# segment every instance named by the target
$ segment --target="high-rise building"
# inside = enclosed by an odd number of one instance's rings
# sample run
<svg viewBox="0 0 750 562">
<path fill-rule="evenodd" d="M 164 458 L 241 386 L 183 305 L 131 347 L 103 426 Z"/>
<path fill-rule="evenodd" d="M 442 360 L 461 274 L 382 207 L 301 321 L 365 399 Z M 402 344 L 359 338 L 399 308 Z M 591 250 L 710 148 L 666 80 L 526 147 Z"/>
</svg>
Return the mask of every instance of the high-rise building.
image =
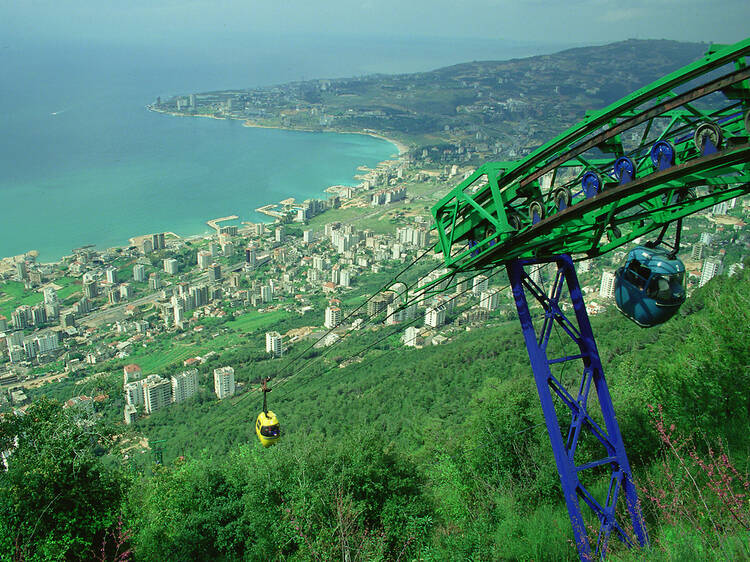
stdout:
<svg viewBox="0 0 750 562">
<path fill-rule="evenodd" d="M 144 394 L 142 381 L 138 381 L 134 382 L 131 382 L 124 384 L 124 391 L 126 403 L 133 406 L 142 405 L 144 402 Z"/>
<path fill-rule="evenodd" d="M 150 254 L 153 250 L 153 244 L 151 238 L 146 238 L 142 240 L 141 245 L 141 252 L 145 255 L 146 255 Z"/>
<path fill-rule="evenodd" d="M 336 307 L 328 306 L 325 311 L 325 315 L 324 326 L 329 329 L 333 329 L 341 323 L 342 317 L 342 312 L 340 308 Z"/>
<path fill-rule="evenodd" d="M 98 287 L 97 283 L 93 280 L 89 280 L 87 281 L 83 281 L 82 287 L 84 296 L 89 299 L 95 299 L 98 295 Z"/>
<path fill-rule="evenodd" d="M 154 272 L 149 275 L 149 289 L 153 290 L 157 290 L 161 289 L 162 285 L 160 277 L 157 272 Z"/>
<path fill-rule="evenodd" d="M 197 369 L 191 369 L 171 377 L 172 393 L 172 402 L 181 402 L 196 394 L 198 390 L 198 373 Z"/>
<path fill-rule="evenodd" d="M 163 268 L 165 272 L 171 275 L 177 274 L 179 270 L 179 264 L 177 260 L 173 258 L 167 258 L 163 260 Z"/>
<path fill-rule="evenodd" d="M 351 285 L 351 271 L 347 270 L 342 270 L 340 274 L 340 280 L 339 284 L 344 287 L 350 287 Z"/>
<path fill-rule="evenodd" d="M 27 305 L 22 305 L 15 309 L 12 314 L 12 321 L 14 328 L 18 330 L 28 328 L 31 322 L 31 308 Z"/>
<path fill-rule="evenodd" d="M 720 256 L 713 256 L 706 259 L 704 262 L 699 283 L 700 287 L 704 286 L 709 281 L 721 273 L 722 267 L 722 262 Z"/>
<path fill-rule="evenodd" d="M 55 289 L 51 287 L 47 287 L 43 289 L 44 300 L 43 300 L 44 304 L 50 304 L 57 303 L 58 299 L 57 294 Z"/>
<path fill-rule="evenodd" d="M 208 274 L 209 282 L 214 283 L 220 281 L 222 278 L 221 268 L 220 264 L 216 263 L 212 263 L 208 269 Z"/>
<path fill-rule="evenodd" d="M 271 287 L 268 285 L 263 285 L 260 290 L 261 294 L 261 298 L 263 303 L 268 303 L 272 301 L 273 297 L 273 293 Z"/>
<path fill-rule="evenodd" d="M 480 296 L 480 307 L 489 311 L 497 310 L 499 306 L 499 291 L 495 289 L 488 289 L 487 291 L 483 291 Z"/>
<path fill-rule="evenodd" d="M 428 308 L 425 313 L 425 325 L 435 328 L 442 326 L 445 323 L 446 311 L 445 307 L 440 306 L 435 308 Z"/>
<path fill-rule="evenodd" d="M 405 333 L 403 337 L 404 345 L 414 347 L 417 345 L 417 341 L 419 334 L 419 328 L 412 326 L 406 327 Z"/>
<path fill-rule="evenodd" d="M 255 269 L 257 260 L 256 250 L 255 246 L 249 246 L 245 251 L 245 260 L 251 269 Z"/>
<path fill-rule="evenodd" d="M 281 357 L 283 352 L 282 345 L 282 336 L 278 332 L 272 331 L 274 332 L 266 332 L 266 352 L 272 354 L 276 357 Z"/>
<path fill-rule="evenodd" d="M 16 273 L 18 280 L 24 280 L 28 278 L 28 274 L 26 262 L 22 260 L 15 263 Z"/>
<path fill-rule="evenodd" d="M 283 243 L 285 240 L 285 235 L 283 226 L 277 226 L 275 230 L 275 241 L 278 243 Z"/>
<path fill-rule="evenodd" d="M 152 234 L 151 240 L 152 246 L 154 251 L 156 251 L 166 248 L 165 239 L 165 234 L 163 233 Z"/>
<path fill-rule="evenodd" d="M 124 283 L 119 286 L 120 296 L 121 299 L 126 300 L 132 298 L 134 294 L 133 287 L 128 283 Z"/>
<path fill-rule="evenodd" d="M 713 240 L 713 236 L 712 233 L 708 232 L 702 232 L 700 236 L 700 243 L 706 246 L 710 246 L 711 245 Z"/>
<path fill-rule="evenodd" d="M 124 408 L 124 421 L 126 425 L 130 425 L 134 423 L 137 419 L 137 411 L 134 405 L 126 404 Z"/>
<path fill-rule="evenodd" d="M 37 348 L 41 354 L 51 352 L 59 348 L 59 336 L 57 332 L 50 331 L 44 334 L 37 335 L 35 339 Z"/>
<path fill-rule="evenodd" d="M 706 246 L 700 243 L 693 244 L 691 251 L 691 260 L 695 261 L 699 261 L 703 259 L 705 255 L 706 251 Z"/>
<path fill-rule="evenodd" d="M 147 281 L 145 266 L 142 264 L 136 264 L 133 268 L 133 275 L 134 281 L 142 283 Z"/>
<path fill-rule="evenodd" d="M 219 367 L 221 368 L 214 369 L 214 385 L 215 393 L 219 399 L 233 396 L 235 392 L 235 385 L 234 370 L 231 366 Z"/>
<path fill-rule="evenodd" d="M 487 277 L 483 275 L 477 275 L 473 280 L 472 291 L 473 295 L 479 297 L 483 291 L 487 290 L 489 286 L 489 282 Z"/>
<path fill-rule="evenodd" d="M 599 293 L 602 298 L 614 298 L 615 290 L 615 282 L 616 276 L 614 272 L 608 271 L 603 271 L 601 279 L 600 288 Z"/>
<path fill-rule="evenodd" d="M 145 409 L 147 413 L 151 413 L 170 404 L 172 388 L 169 380 L 164 379 L 158 375 L 149 375 L 142 383 L 144 399 Z"/>
<path fill-rule="evenodd" d="M 303 243 L 308 244 L 312 243 L 314 239 L 313 238 L 313 231 L 311 230 L 304 230 L 303 233 Z"/>
<path fill-rule="evenodd" d="M 209 267 L 213 260 L 210 252 L 203 250 L 198 252 L 197 257 L 197 263 L 200 269 L 205 269 Z"/>
<path fill-rule="evenodd" d="M 107 283 L 112 284 L 117 284 L 118 282 L 117 270 L 116 269 L 112 267 L 108 267 L 105 271 L 106 279 Z"/>
</svg>

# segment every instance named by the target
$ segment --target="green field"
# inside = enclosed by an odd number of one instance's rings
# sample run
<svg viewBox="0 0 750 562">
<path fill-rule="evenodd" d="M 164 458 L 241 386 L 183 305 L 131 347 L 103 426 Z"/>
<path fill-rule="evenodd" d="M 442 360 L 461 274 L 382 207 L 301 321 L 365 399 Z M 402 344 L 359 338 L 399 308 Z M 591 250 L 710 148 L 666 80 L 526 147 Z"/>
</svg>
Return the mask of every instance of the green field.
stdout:
<svg viewBox="0 0 750 562">
<path fill-rule="evenodd" d="M 24 305 L 33 306 L 43 301 L 43 295 L 40 289 L 26 289 L 23 283 L 16 281 L 8 281 L 0 286 L 0 313 L 10 319 L 12 312 L 18 307 Z M 62 288 L 57 292 L 60 302 L 74 293 L 80 291 L 81 283 L 79 279 L 68 277 L 62 277 L 53 282 Z"/>
</svg>

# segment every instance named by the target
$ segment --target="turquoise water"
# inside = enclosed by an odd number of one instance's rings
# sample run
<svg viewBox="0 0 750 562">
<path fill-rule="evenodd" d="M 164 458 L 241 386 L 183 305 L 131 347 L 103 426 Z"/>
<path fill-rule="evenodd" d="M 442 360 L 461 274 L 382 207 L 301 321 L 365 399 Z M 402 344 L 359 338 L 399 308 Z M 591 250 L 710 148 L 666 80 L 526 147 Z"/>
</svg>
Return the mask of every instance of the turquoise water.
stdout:
<svg viewBox="0 0 750 562">
<path fill-rule="evenodd" d="M 243 127 L 239 121 L 176 117 L 146 111 L 145 106 L 157 96 L 174 91 L 190 91 L 178 69 L 127 56 L 91 56 L 84 47 L 59 52 L 38 50 L 33 57 L 0 60 L 8 70 L 0 96 L 0 200 L 4 217 L 0 223 L 0 256 L 16 255 L 31 249 L 39 250 L 42 262 L 57 259 L 79 245 L 94 244 L 100 248 L 127 244 L 130 236 L 168 230 L 184 236 L 207 232 L 207 219 L 236 214 L 244 221 L 271 220 L 253 209 L 286 198 L 328 197 L 323 190 L 333 184 L 354 184 L 358 165 L 373 166 L 398 152 L 392 143 L 360 134 L 308 133 Z M 214 76 L 209 72 L 196 79 L 194 67 L 190 84 L 209 89 Z"/>
<path fill-rule="evenodd" d="M 0 257 L 37 249 L 42 261 L 54 260 L 87 243 L 101 248 L 127 244 L 129 236 L 169 230 L 184 236 L 206 232 L 205 220 L 235 214 L 245 221 L 269 220 L 253 212 L 256 207 L 286 198 L 326 197 L 323 190 L 331 184 L 353 184 L 358 165 L 372 166 L 397 152 L 393 144 L 361 135 L 318 134 L 244 128 L 239 122 L 165 116 L 144 109 L 158 96 L 275 84 L 307 78 L 353 76 L 376 72 L 414 72 L 468 60 L 501 59 L 547 49 L 530 45 L 513 45 L 501 40 L 410 39 L 324 36 L 291 38 L 244 36 L 221 42 L 188 37 L 181 44 L 153 37 L 148 44 L 94 45 L 75 40 L 42 43 L 22 31 L 0 39 Z"/>
</svg>

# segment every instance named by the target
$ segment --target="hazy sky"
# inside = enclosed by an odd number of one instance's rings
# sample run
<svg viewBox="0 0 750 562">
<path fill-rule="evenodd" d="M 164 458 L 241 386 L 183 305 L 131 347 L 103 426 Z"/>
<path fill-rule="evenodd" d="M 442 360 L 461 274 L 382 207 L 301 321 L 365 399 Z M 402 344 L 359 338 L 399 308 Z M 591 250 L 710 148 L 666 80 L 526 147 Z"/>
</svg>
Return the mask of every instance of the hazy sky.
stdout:
<svg viewBox="0 0 750 562">
<path fill-rule="evenodd" d="M 599 43 L 632 38 L 662 38 L 692 41 L 735 42 L 746 37 L 750 28 L 750 0 L 566 0 L 321 0 L 220 0 L 206 1 L 184 0 L 0 0 L 0 39 L 21 36 L 36 40 L 68 38 L 159 45 L 192 40 L 230 41 L 236 35 L 261 37 L 271 34 L 283 37 L 317 34 L 354 34 L 451 38 L 475 37 L 561 44 Z"/>
</svg>

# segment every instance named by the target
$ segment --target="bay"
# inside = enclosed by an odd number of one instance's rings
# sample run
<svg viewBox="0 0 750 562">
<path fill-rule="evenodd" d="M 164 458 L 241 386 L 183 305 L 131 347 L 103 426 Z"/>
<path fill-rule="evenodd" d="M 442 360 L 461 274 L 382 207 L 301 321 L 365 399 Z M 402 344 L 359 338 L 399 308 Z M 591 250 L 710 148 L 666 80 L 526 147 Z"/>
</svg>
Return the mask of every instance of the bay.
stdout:
<svg viewBox="0 0 750 562">
<path fill-rule="evenodd" d="M 279 83 L 302 78 L 346 76 L 377 72 L 402 72 L 427 69 L 486 53 L 488 59 L 501 57 L 502 43 L 483 44 L 413 43 L 343 38 L 286 42 L 241 38 L 233 45 L 200 43 L 132 45 L 93 44 L 71 40 L 41 43 L 17 37 L 0 42 L 0 210 L 0 257 L 14 255 L 37 249 L 42 261 L 56 260 L 78 246 L 93 244 L 100 248 L 126 244 L 131 236 L 166 230 L 188 236 L 208 231 L 205 220 L 235 214 L 245 221 L 269 220 L 253 209 L 286 198 L 325 197 L 324 188 L 336 184 L 354 185 L 358 166 L 372 166 L 395 155 L 397 147 L 384 140 L 356 134 L 308 133 L 243 127 L 238 121 L 175 117 L 149 112 L 145 106 L 159 96 Z M 519 53 L 532 47 L 504 45 L 505 52 Z"/>
</svg>

